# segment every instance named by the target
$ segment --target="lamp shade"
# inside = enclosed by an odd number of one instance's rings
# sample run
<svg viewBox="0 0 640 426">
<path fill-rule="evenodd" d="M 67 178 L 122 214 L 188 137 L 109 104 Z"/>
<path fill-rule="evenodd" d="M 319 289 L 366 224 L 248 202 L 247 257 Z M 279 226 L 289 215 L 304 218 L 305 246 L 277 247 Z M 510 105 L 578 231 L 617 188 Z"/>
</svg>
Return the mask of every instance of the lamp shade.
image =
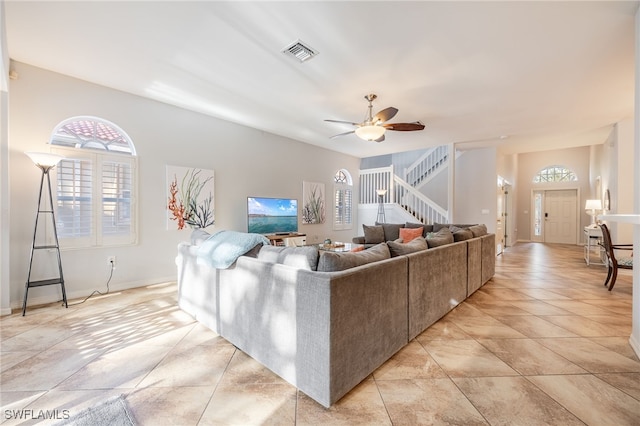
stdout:
<svg viewBox="0 0 640 426">
<path fill-rule="evenodd" d="M 382 196 L 386 195 L 387 191 L 386 189 L 378 189 L 377 191 L 376 189 L 377 195 L 382 197 Z"/>
<path fill-rule="evenodd" d="M 586 200 L 585 209 L 586 210 L 600 210 L 602 209 L 602 205 L 601 200 L 597 199 L 588 199 L 590 200 Z"/>
<path fill-rule="evenodd" d="M 25 152 L 26 155 L 39 167 L 49 168 L 53 167 L 61 161 L 64 157 L 60 155 L 50 153 L 34 152 Z"/>
<path fill-rule="evenodd" d="M 375 125 L 365 125 L 358 127 L 355 131 L 356 135 L 362 139 L 369 141 L 374 141 L 378 139 L 384 135 L 386 129 L 384 127 Z"/>
</svg>

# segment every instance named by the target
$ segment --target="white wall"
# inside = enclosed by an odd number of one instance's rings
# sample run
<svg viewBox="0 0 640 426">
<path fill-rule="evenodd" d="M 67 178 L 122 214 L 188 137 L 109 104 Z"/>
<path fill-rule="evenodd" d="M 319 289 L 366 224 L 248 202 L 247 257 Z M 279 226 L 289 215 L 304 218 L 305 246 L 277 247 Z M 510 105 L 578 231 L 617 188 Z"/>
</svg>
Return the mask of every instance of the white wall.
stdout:
<svg viewBox="0 0 640 426">
<path fill-rule="evenodd" d="M 9 177 L 8 154 L 8 79 L 10 64 L 7 49 L 4 2 L 0 0 L 0 115 L 0 228 L 2 231 L 0 234 L 0 315 L 4 315 L 10 313 L 10 306 L 9 287 L 10 277 L 9 273 L 10 255 L 9 208 Z"/>
<path fill-rule="evenodd" d="M 533 189 L 561 189 L 575 188 L 579 189 L 578 209 L 581 213 L 580 218 L 581 222 L 579 227 L 588 226 L 592 219 L 584 210 L 585 202 L 590 193 L 590 175 L 589 171 L 590 157 L 590 151 L 589 146 L 575 148 L 519 154 L 518 159 L 518 197 L 515 209 L 519 241 L 531 241 L 531 226 L 532 216 L 531 193 Z M 554 184 L 547 184 L 533 185 L 532 180 L 541 169 L 553 165 L 561 165 L 567 167 L 577 174 L 579 182 L 570 182 Z M 579 232 L 577 244 L 583 235 Z"/>
<path fill-rule="evenodd" d="M 633 213 L 640 216 L 640 167 L 637 166 L 640 164 L 640 43 L 636 42 L 635 51 L 635 82 L 634 105 L 635 103 L 634 118 L 633 152 L 632 156 L 635 166 L 633 171 L 634 181 L 633 187 L 634 205 Z M 637 356 L 640 357 L 640 267 L 633 268 L 632 311 L 632 331 L 629 341 Z M 633 231 L 634 255 L 634 263 L 640 266 L 640 250 L 637 249 L 640 244 L 640 225 L 636 225 Z M 640 8 L 636 11 L 635 20 L 635 34 L 636 40 L 640 40 Z"/>
<path fill-rule="evenodd" d="M 616 124 L 616 135 L 615 150 L 617 158 L 617 187 L 615 192 L 612 196 L 612 205 L 613 209 L 612 213 L 627 214 L 634 212 L 634 186 L 633 182 L 635 169 L 640 166 L 634 153 L 634 126 L 633 119 L 629 118 Z M 612 233 L 613 240 L 621 243 L 625 243 L 633 241 L 633 225 L 619 222 Z"/>
<path fill-rule="evenodd" d="M 496 148 L 486 148 L 467 151 L 455 161 L 455 192 L 454 196 L 455 202 L 452 223 L 479 223 L 486 224 L 488 231 L 494 233 L 496 229 L 497 219 L 497 153 Z"/>
<path fill-rule="evenodd" d="M 176 279 L 175 255 L 178 242 L 189 239 L 189 231 L 166 230 L 166 165 L 215 169 L 215 230 L 225 229 L 247 231 L 246 200 L 248 196 L 283 197 L 302 198 L 302 181 L 324 182 L 327 191 L 326 202 L 331 205 L 333 176 L 338 169 L 347 169 L 357 183 L 359 159 L 135 96 L 20 63 L 14 63 L 20 79 L 10 81 L 9 124 L 10 202 L 10 287 L 11 305 L 20 306 L 27 270 L 36 208 L 39 171 L 23 152 L 48 150 L 47 143 L 55 126 L 66 118 L 79 115 L 93 115 L 109 120 L 121 127 L 133 139 L 139 158 L 139 237 L 137 246 L 63 251 L 62 258 L 68 296 L 72 298 L 87 295 L 96 288 L 103 289 L 108 275 L 107 256 L 116 255 L 118 259 L 112 283 L 114 289 L 132 287 Z M 327 239 L 350 241 L 357 229 L 333 232 L 333 209 L 327 208 L 327 221 L 321 225 L 299 225 L 299 231 L 308 234 L 308 243 Z M 29 304 L 54 301 L 59 295 L 59 285 L 29 290 Z M 7 225 L 2 223 L 2 236 L 6 235 Z M 354 199 L 358 199 L 356 185 Z"/>
</svg>

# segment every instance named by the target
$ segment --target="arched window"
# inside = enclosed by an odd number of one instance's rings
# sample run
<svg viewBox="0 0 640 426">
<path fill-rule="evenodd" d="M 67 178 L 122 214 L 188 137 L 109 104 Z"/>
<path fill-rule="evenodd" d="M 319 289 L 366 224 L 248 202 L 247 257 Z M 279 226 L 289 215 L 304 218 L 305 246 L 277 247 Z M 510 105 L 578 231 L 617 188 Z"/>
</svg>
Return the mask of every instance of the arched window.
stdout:
<svg viewBox="0 0 640 426">
<path fill-rule="evenodd" d="M 557 165 L 552 165 L 554 166 L 549 166 L 539 171 L 533 179 L 533 183 L 561 182 L 577 181 L 578 179 L 576 174 L 571 170 L 563 166 Z"/>
<path fill-rule="evenodd" d="M 95 117 L 82 116 L 70 118 L 59 124 L 53 131 L 50 142 L 53 151 L 65 157 L 56 168 L 57 189 L 56 194 L 57 209 L 56 224 L 62 247 L 67 248 L 81 248 L 128 244 L 134 244 L 136 240 L 136 206 L 135 202 L 136 174 L 135 148 L 130 138 L 122 129 L 106 120 Z"/>
<path fill-rule="evenodd" d="M 335 212 L 334 223 L 334 230 L 344 230 L 352 228 L 352 214 L 353 192 L 353 186 L 351 176 L 347 170 L 341 169 L 336 172 L 334 176 L 334 208 Z"/>
</svg>

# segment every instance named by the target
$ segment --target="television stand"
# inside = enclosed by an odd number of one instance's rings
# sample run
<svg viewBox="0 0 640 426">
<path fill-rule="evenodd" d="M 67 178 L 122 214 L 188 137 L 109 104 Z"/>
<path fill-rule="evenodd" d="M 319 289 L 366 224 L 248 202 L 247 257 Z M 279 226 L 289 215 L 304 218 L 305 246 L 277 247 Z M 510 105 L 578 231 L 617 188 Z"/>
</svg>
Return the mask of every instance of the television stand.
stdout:
<svg viewBox="0 0 640 426">
<path fill-rule="evenodd" d="M 278 233 L 265 235 L 274 246 L 301 246 L 306 244 L 306 234 L 298 233 Z"/>
</svg>

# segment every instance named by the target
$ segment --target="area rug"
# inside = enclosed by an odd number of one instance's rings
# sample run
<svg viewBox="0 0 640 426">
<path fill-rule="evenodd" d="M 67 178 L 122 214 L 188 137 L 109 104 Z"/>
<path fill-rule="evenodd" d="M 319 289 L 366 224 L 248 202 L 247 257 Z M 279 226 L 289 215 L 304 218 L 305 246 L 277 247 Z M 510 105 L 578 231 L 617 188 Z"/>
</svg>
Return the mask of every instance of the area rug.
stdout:
<svg viewBox="0 0 640 426">
<path fill-rule="evenodd" d="M 96 406 L 90 407 L 80 412 L 59 424 L 61 426 L 100 426 L 104 425 L 113 426 L 135 426 L 136 424 L 123 395 L 110 399 Z"/>
</svg>

